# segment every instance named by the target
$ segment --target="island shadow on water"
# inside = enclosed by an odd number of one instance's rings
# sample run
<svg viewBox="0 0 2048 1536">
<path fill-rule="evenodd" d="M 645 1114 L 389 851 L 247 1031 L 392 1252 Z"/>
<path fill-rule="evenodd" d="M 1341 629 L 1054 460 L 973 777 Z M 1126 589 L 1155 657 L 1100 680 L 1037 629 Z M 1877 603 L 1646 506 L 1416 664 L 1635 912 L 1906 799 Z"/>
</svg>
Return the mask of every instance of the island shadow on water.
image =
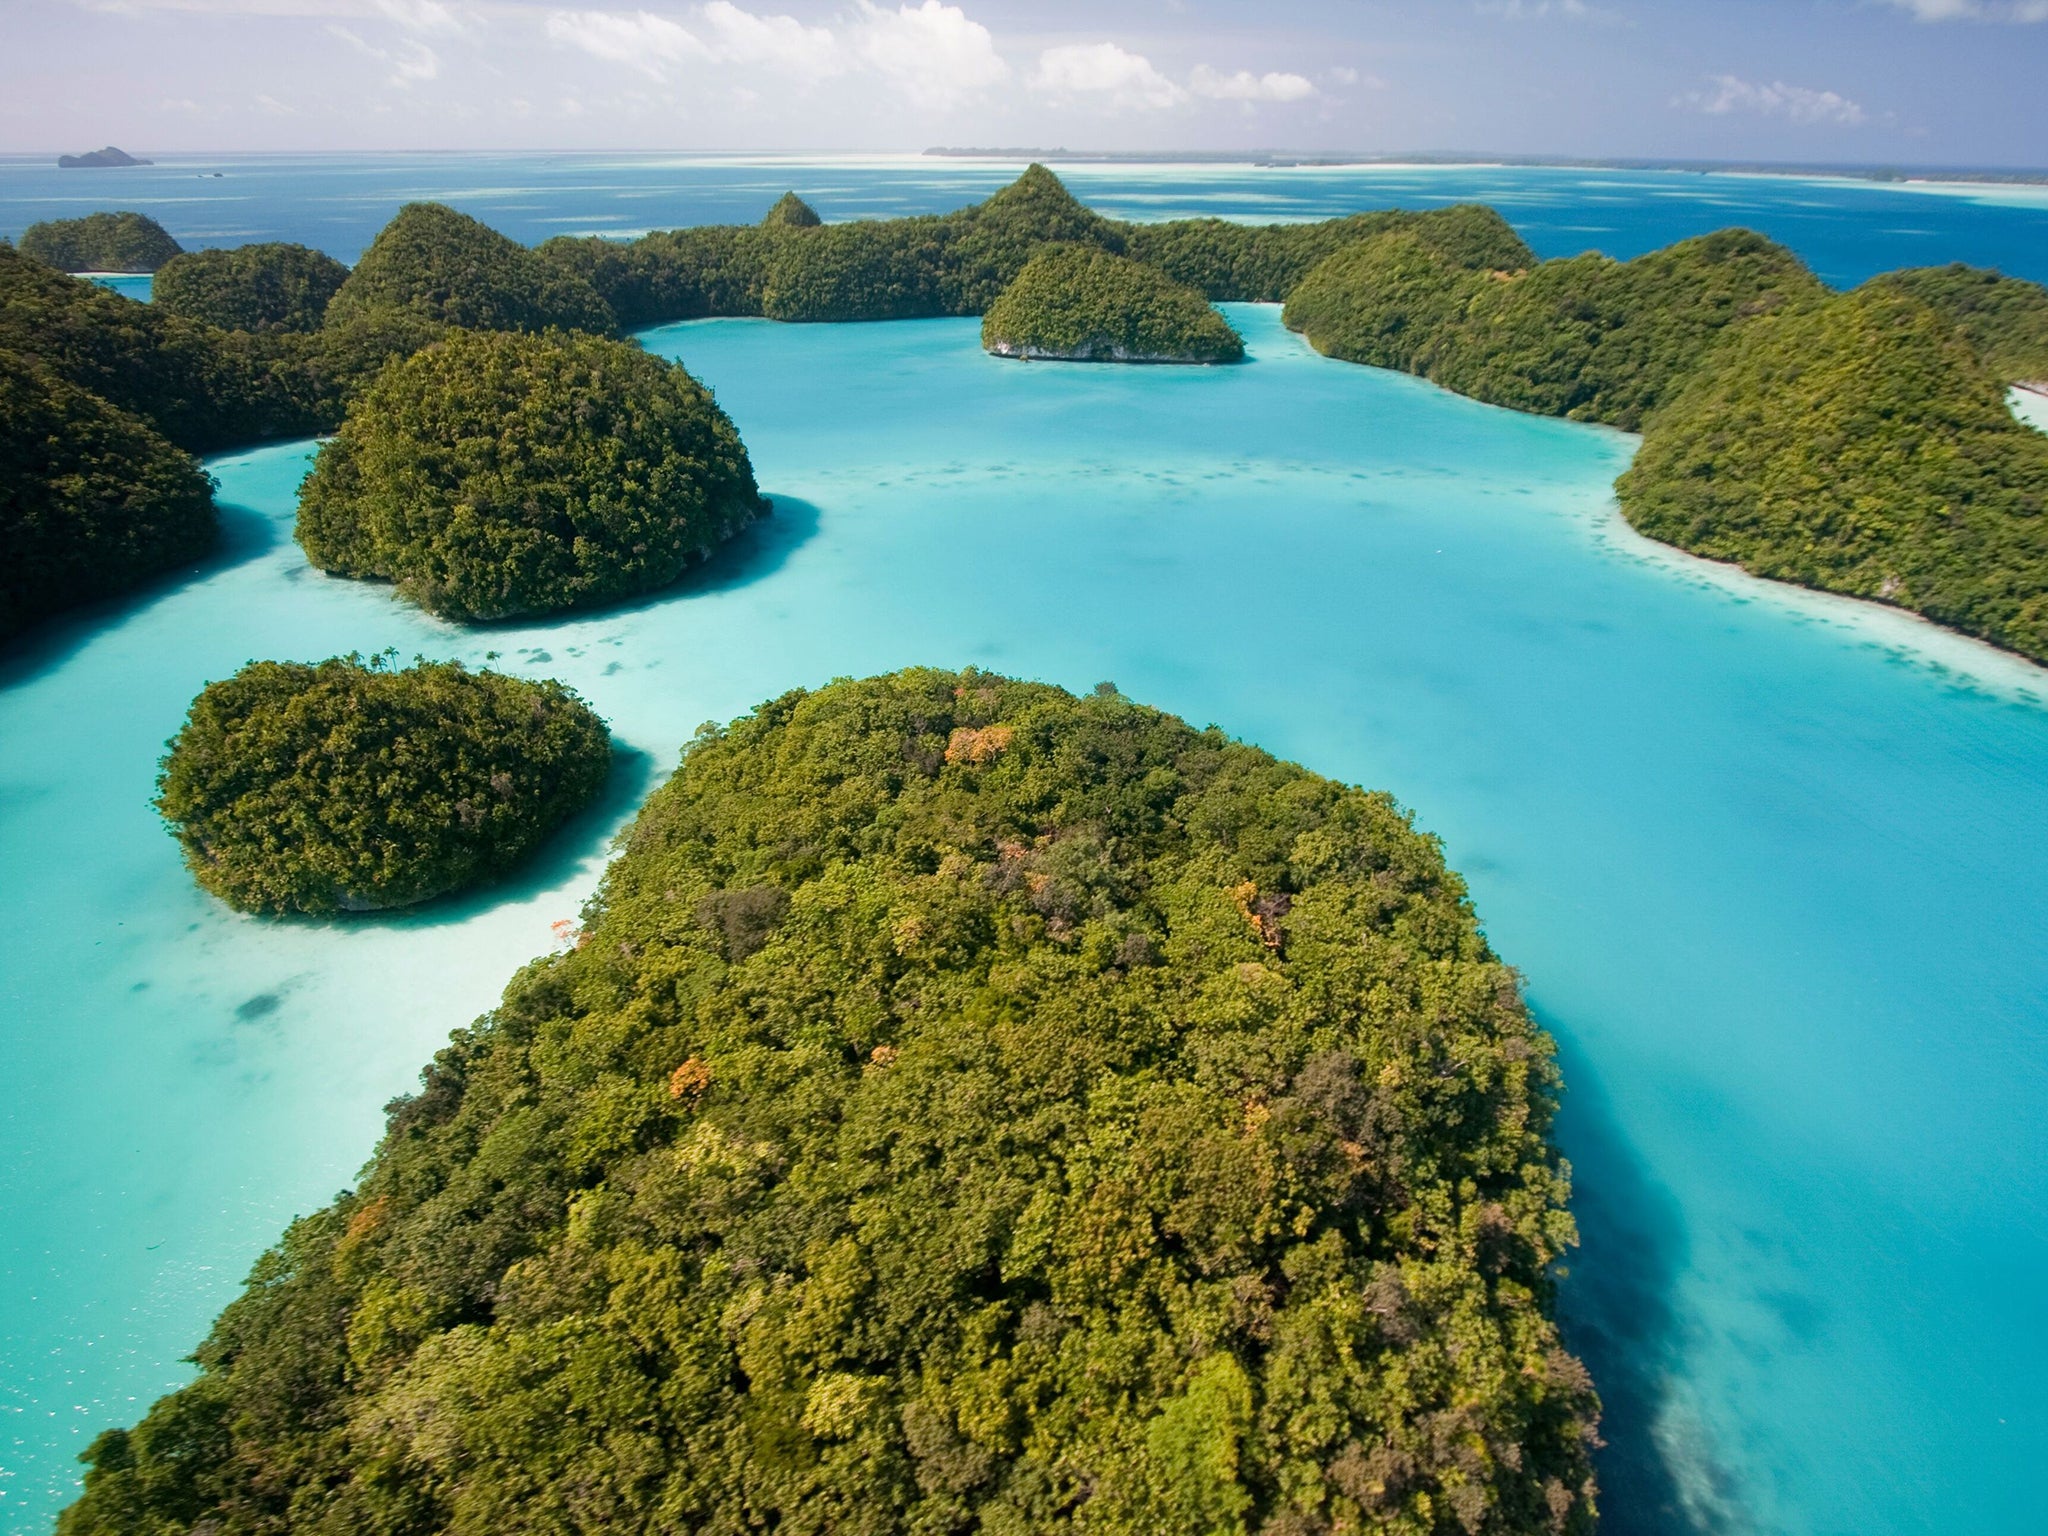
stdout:
<svg viewBox="0 0 2048 1536">
<path fill-rule="evenodd" d="M 1602 1402 L 1601 1446 L 1595 1453 L 1603 1536 L 1738 1536 L 1749 1529 L 1734 1480 L 1699 1434 L 1680 1437 L 1672 1384 L 1679 1379 L 1684 1331 L 1671 1296 L 1688 1247 L 1682 1221 L 1672 1197 L 1656 1185 L 1617 1121 L 1589 1060 L 1549 1021 L 1538 1019 L 1557 1041 L 1566 1088 L 1557 1123 L 1558 1139 L 1573 1168 L 1573 1209 L 1582 1241 L 1559 1291 L 1559 1325 L 1566 1344 L 1588 1367 Z"/>
<path fill-rule="evenodd" d="M 282 541 L 283 528 L 275 518 L 242 505 L 217 501 L 218 533 L 214 546 L 197 560 L 157 574 L 129 591 L 89 604 L 65 609 L 7 640 L 0 649 L 0 688 L 15 685 L 62 666 L 94 639 L 161 599 L 268 553 Z"/>
</svg>

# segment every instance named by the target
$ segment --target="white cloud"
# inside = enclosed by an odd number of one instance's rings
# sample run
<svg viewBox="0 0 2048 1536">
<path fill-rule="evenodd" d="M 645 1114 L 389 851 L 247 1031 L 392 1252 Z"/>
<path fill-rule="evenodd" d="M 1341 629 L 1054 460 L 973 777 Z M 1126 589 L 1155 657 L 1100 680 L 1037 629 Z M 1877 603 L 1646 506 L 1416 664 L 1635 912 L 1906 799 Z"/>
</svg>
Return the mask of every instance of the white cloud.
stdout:
<svg viewBox="0 0 2048 1536">
<path fill-rule="evenodd" d="M 625 65 L 658 80 L 666 79 L 667 67 L 687 59 L 708 59 L 711 53 L 697 36 L 671 20 L 648 12 L 558 11 L 549 15 L 544 26 L 548 37 L 558 43 L 577 48 L 601 60 Z"/>
<path fill-rule="evenodd" d="M 1204 65 L 1197 65 L 1190 78 L 1190 88 L 1195 95 L 1214 99 L 1247 102 L 1291 102 L 1303 100 L 1316 94 L 1316 87 L 1305 77 L 1295 73 L 1271 72 L 1256 74 L 1244 69 L 1225 75 Z M 1356 72 L 1351 72 L 1351 83 L 1356 81 Z"/>
<path fill-rule="evenodd" d="M 1784 117 L 1796 123 L 1859 126 L 1868 119 L 1861 105 L 1831 90 L 1820 90 L 1778 82 L 1761 83 L 1745 81 L 1732 75 L 1711 76 L 1712 90 L 1688 92 L 1674 99 L 1673 105 L 1713 115 L 1741 113 Z"/>
<path fill-rule="evenodd" d="M 392 61 L 394 68 L 390 80 L 392 84 L 403 86 L 436 78 L 439 72 L 439 59 L 432 49 L 416 40 L 406 39 L 400 43 Z"/>
<path fill-rule="evenodd" d="M 1896 8 L 1906 11 L 1922 22 L 1965 20 L 2020 23 L 2024 24 L 2048 21 L 2048 0 L 1886 0 Z"/>
<path fill-rule="evenodd" d="M 1109 42 L 1055 46 L 1044 50 L 1029 83 L 1034 89 L 1064 98 L 1093 98 L 1112 109 L 1153 110 L 1175 107 L 1187 99 L 1187 93 L 1153 66 L 1148 59 Z"/>
<path fill-rule="evenodd" d="M 257 107 L 267 114 L 276 116 L 293 115 L 295 109 L 267 94 L 258 94 L 253 99 Z"/>
<path fill-rule="evenodd" d="M 1479 0 L 1478 8 L 1481 13 L 1501 16 L 1511 19 L 1544 19 L 1554 16 L 1569 19 L 1587 19 L 1600 14 L 1582 0 Z"/>
<path fill-rule="evenodd" d="M 789 15 L 764 16 L 752 14 L 725 0 L 711 0 L 701 10 L 713 55 L 722 60 L 741 64 L 765 66 L 775 72 L 802 80 L 818 80 L 843 72 L 847 64 L 839 41 L 828 28 L 807 26 Z"/>
<path fill-rule="evenodd" d="M 989 29 L 967 17 L 960 7 L 927 0 L 915 7 L 905 3 L 892 11 L 865 0 L 861 0 L 852 46 L 855 56 L 895 84 L 917 106 L 942 109 L 958 105 L 1008 77 L 1010 69 L 997 52 Z"/>
<path fill-rule="evenodd" d="M 465 30 L 465 23 L 450 7 L 439 0 L 374 0 L 375 10 L 408 31 L 444 34 L 459 34 Z"/>
</svg>

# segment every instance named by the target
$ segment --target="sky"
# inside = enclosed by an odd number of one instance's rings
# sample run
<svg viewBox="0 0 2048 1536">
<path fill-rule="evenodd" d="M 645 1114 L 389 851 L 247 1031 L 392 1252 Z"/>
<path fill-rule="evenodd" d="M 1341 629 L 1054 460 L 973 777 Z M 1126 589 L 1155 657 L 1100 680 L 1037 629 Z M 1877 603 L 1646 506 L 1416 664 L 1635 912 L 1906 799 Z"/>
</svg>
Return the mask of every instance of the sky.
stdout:
<svg viewBox="0 0 2048 1536">
<path fill-rule="evenodd" d="M 2048 0 L 1036 0 L 58 0 L 0 0 L 0 152 L 51 153 L 115 144 L 131 151 L 578 149 L 913 151 L 936 145 L 1151 151 L 1422 153 L 2048 168 Z"/>
</svg>

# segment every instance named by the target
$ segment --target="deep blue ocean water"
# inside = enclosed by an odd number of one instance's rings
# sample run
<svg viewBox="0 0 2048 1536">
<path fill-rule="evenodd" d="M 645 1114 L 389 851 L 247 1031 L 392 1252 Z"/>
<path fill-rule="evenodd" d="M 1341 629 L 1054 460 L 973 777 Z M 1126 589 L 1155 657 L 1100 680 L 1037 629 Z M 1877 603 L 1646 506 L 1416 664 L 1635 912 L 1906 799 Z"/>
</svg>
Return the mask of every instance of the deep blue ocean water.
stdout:
<svg viewBox="0 0 2048 1536">
<path fill-rule="evenodd" d="M 1128 370 L 1001 363 L 980 354 L 972 321 L 829 327 L 699 321 L 643 338 L 711 382 L 743 432 L 778 512 L 707 571 L 655 603 L 558 624 L 468 633 L 306 567 L 289 535 L 303 443 L 215 460 L 231 538 L 223 558 L 138 600 L 55 626 L 0 661 L 0 1061 L 0 1531 L 45 1532 L 93 1432 L 140 1415 L 285 1220 L 346 1185 L 375 1140 L 379 1106 L 569 918 L 597 879 L 608 837 L 703 719 L 726 719 L 784 688 L 916 662 L 983 665 L 1085 689 L 1098 681 L 1405 801 L 1469 878 L 1482 919 L 1563 1047 L 1583 1246 L 1562 1291 L 1568 1323 L 1608 1399 L 1607 1528 L 1631 1532 L 2034 1532 L 2048 1527 L 2048 1315 L 2048 677 L 1898 615 L 1750 581 L 1636 539 L 1615 516 L 1608 487 L 1634 447 L 1624 434 L 1486 409 L 1410 379 L 1315 358 L 1264 308 L 1238 308 L 1253 360 L 1237 370 Z M 253 922 L 199 896 L 148 808 L 155 758 L 197 688 L 255 656 L 309 658 L 388 646 L 566 679 L 608 716 L 627 755 L 612 796 L 516 884 L 440 908 L 343 924 Z M 1524 217 L 1629 230 L 1620 254 L 1735 217 L 1792 242 L 1837 279 L 1949 255 L 2022 269 L 2048 249 L 2048 205 L 2033 194 L 1583 172 L 1302 173 L 1284 210 L 1249 198 L 1275 173 L 1180 168 L 1081 189 L 1109 207 L 1300 214 L 1444 196 L 1494 195 L 1542 249 L 1562 248 Z M 482 161 L 470 184 L 600 228 L 616 184 L 677 183 L 665 222 L 747 214 L 792 183 L 840 213 L 958 204 L 1004 179 L 1010 167 L 608 163 L 579 188 L 550 164 Z M 446 195 L 466 161 L 314 162 L 232 227 L 344 250 L 408 195 Z M 57 173 L 0 166 L 0 220 L 13 213 Z M 1937 238 L 1885 233 L 1911 209 Z"/>
</svg>

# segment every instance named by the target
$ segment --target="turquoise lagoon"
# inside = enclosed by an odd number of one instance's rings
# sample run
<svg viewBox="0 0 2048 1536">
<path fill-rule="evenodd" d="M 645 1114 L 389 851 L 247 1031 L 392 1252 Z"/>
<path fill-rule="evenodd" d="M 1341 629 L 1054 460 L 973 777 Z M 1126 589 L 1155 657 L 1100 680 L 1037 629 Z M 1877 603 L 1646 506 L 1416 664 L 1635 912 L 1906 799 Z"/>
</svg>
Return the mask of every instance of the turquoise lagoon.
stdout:
<svg viewBox="0 0 2048 1536">
<path fill-rule="evenodd" d="M 1643 542 L 1617 520 L 1608 487 L 1635 446 L 1624 434 L 1488 409 L 1403 377 L 1317 359 L 1264 308 L 1232 307 L 1253 359 L 1237 369 L 1102 369 L 988 360 L 970 320 L 811 328 L 711 320 L 643 337 L 711 382 L 742 428 L 777 511 L 713 567 L 657 602 L 562 624 L 465 632 L 305 566 L 289 534 L 305 443 L 216 460 L 233 549 L 190 580 L 43 635 L 0 674 L 0 916 L 10 940 L 1 1020 L 8 1071 L 0 1189 L 0 1529 L 46 1531 L 88 1439 L 187 1376 L 179 1362 L 285 1220 L 347 1184 L 379 1133 L 379 1107 L 574 914 L 599 877 L 608 837 L 703 719 L 726 719 L 791 686 L 914 663 L 974 664 L 1087 689 L 1098 681 L 1404 800 L 1469 878 L 1481 916 L 1563 1048 L 1584 1245 L 1563 1288 L 1567 1318 L 1608 1399 L 1607 1528 L 1624 1532 L 2034 1531 L 2048 1526 L 2048 1317 L 2048 722 L 2040 672 L 1897 615 L 1760 584 Z M 199 896 L 148 808 L 155 758 L 195 690 L 254 656 L 311 658 L 389 646 L 567 679 L 609 718 L 628 755 L 611 798 L 515 885 L 418 914 L 334 924 L 253 922 Z"/>
</svg>

